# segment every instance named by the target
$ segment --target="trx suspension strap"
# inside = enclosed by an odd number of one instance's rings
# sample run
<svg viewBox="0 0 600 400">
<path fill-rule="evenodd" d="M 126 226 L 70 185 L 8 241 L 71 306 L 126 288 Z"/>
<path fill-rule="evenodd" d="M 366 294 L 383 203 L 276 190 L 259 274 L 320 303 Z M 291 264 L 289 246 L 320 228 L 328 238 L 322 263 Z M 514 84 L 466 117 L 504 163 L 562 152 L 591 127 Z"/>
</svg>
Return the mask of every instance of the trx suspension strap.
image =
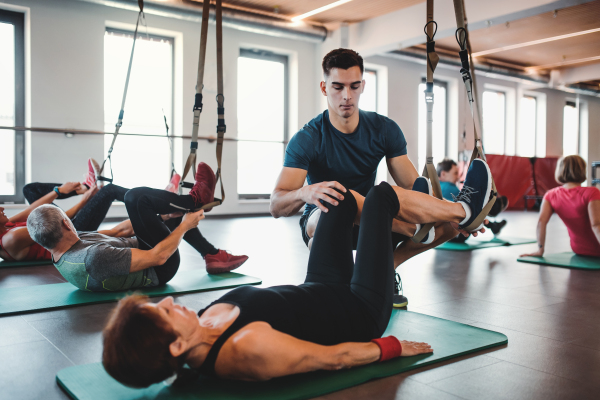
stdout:
<svg viewBox="0 0 600 400">
<path fill-rule="evenodd" d="M 183 187 L 192 188 L 193 184 L 184 181 L 187 175 L 192 170 L 195 177 L 196 169 L 196 153 L 198 145 L 199 121 L 203 106 L 202 101 L 202 96 L 204 73 L 209 14 L 210 8 L 210 0 L 205 0 L 203 5 L 199 62 L 195 99 L 192 138 L 189 155 L 185 165 L 179 189 L 180 194 Z M 226 127 L 224 119 L 223 71 L 222 28 L 222 0 L 216 0 L 216 30 L 217 52 L 217 77 L 218 93 L 216 97 L 218 109 L 217 141 L 216 148 L 217 167 L 216 178 L 220 183 L 221 191 L 221 199 L 215 198 L 213 202 L 203 205 L 200 209 L 209 209 L 213 207 L 221 205 L 225 198 L 225 194 L 222 179 L 221 169 L 223 142 Z"/>
<path fill-rule="evenodd" d="M 454 0 L 454 4 L 457 27 L 455 35 L 461 50 L 459 52 L 462 67 L 460 71 L 464 83 L 473 121 L 473 128 L 475 145 L 468 165 L 479 156 L 482 160 L 486 161 L 486 157 L 483 148 L 482 142 L 477 130 L 478 120 L 475 114 L 476 100 L 474 80 L 475 79 L 474 68 L 471 71 L 470 64 L 470 58 L 472 64 L 472 58 L 470 48 L 463 0 Z M 472 231 L 481 225 L 493 206 L 497 196 L 497 191 L 494 180 L 492 178 L 492 192 L 491 197 L 481 212 L 470 225 L 465 228 L 466 231 Z M 476 115 L 480 115 L 478 107 Z"/>
<path fill-rule="evenodd" d="M 114 146 L 116 140 L 123 122 L 124 109 L 132 66 L 136 41 L 137 40 L 138 28 L 141 21 L 144 26 L 145 24 L 145 16 L 143 12 L 143 6 L 144 8 L 143 0 L 138 0 L 139 9 L 140 9 L 138 16 L 134 33 L 133 43 L 128 68 L 123 95 L 118 120 L 115 126 L 115 130 L 111 144 L 106 158 L 103 162 L 96 178 L 99 181 L 105 181 L 112 183 L 113 179 L 112 164 L 111 156 Z M 109 161 L 111 176 L 111 178 L 107 178 L 102 175 L 107 160 Z"/>
<path fill-rule="evenodd" d="M 434 37 L 437 30 L 437 24 L 434 20 L 433 11 L 433 0 L 427 0 L 427 22 L 424 29 L 427 39 L 427 72 L 425 96 L 427 111 L 426 154 L 426 164 L 422 176 L 430 180 L 432 187 L 434 196 L 442 200 L 442 193 L 435 166 L 433 164 L 432 148 L 433 114 L 434 95 L 433 90 L 433 75 L 439 60 L 439 56 L 435 53 L 435 44 Z M 434 224 L 425 224 L 412 238 L 413 242 L 420 243 L 424 236 L 429 233 Z"/>
</svg>

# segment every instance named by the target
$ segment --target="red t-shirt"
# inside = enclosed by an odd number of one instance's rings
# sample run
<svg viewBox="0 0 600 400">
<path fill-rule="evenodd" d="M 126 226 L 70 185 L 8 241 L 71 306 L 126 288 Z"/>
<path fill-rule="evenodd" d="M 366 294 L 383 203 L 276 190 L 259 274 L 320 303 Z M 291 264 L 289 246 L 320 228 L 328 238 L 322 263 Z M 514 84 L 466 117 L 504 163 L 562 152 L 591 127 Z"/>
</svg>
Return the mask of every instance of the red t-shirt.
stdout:
<svg viewBox="0 0 600 400">
<path fill-rule="evenodd" d="M 45 249 L 40 245 L 34 242 L 30 247 L 28 254 L 23 260 L 18 260 L 21 261 L 44 260 L 51 260 L 51 253 Z M 19 227 L 26 227 L 26 222 L 16 222 L 18 223 L 7 222 L 4 226 L 10 228 L 9 230 L 0 235 L 0 248 L 4 249 L 10 259 L 6 261 L 15 261 L 14 259 L 2 245 L 2 239 L 6 233 L 10 232 L 13 229 Z"/>
<path fill-rule="evenodd" d="M 591 201 L 600 200 L 600 190 L 594 187 L 578 187 L 567 189 L 561 187 L 557 187 L 547 192 L 543 199 L 548 201 L 554 210 L 565 224 L 568 230 L 572 250 L 577 254 L 582 255 L 600 257 L 600 245 L 592 229 L 588 211 L 588 205 Z"/>
</svg>

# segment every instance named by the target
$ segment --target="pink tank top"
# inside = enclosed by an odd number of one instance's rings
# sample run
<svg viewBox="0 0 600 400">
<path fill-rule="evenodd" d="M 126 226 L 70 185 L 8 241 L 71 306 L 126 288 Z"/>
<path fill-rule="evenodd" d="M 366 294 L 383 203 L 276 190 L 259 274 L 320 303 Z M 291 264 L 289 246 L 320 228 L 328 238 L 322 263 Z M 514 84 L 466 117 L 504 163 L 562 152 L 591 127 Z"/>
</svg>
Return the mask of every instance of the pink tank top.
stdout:
<svg viewBox="0 0 600 400">
<path fill-rule="evenodd" d="M 47 260 L 51 260 L 51 256 L 50 252 L 45 249 L 40 245 L 34 242 L 30 247 L 29 251 L 25 259 L 19 261 Z M 7 249 L 3 246 L 2 241 L 5 234 L 18 227 L 26 227 L 26 222 L 21 222 L 15 223 L 9 222 L 4 226 L 11 228 L 4 233 L 0 233 L 0 247 L 5 251 L 9 258 L 10 259 L 6 261 L 16 261 L 9 253 Z"/>
<path fill-rule="evenodd" d="M 588 206 L 591 201 L 600 200 L 600 189 L 593 187 L 577 187 L 569 189 L 558 187 L 547 192 L 543 199 L 549 202 L 553 209 L 565 224 L 568 230 L 572 250 L 577 254 L 587 256 L 600 257 L 600 245 L 592 229 L 588 210 Z"/>
</svg>

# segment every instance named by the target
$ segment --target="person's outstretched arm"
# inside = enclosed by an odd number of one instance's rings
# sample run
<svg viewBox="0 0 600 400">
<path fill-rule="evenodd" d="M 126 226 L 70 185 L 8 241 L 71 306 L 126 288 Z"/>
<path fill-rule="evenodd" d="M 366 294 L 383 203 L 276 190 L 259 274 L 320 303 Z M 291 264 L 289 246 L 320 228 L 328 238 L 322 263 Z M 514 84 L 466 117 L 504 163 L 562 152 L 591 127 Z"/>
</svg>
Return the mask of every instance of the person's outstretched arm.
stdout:
<svg viewBox="0 0 600 400">
<path fill-rule="evenodd" d="M 337 189 L 344 193 L 346 190 L 342 185 L 335 181 L 323 182 L 307 186 L 303 186 L 308 171 L 298 168 L 284 167 L 278 178 L 275 188 L 271 196 L 270 211 L 273 217 L 278 218 L 284 216 L 290 216 L 296 213 L 306 204 L 313 204 L 319 208 L 322 212 L 328 212 L 328 209 L 319 202 L 322 200 L 337 206 L 337 200 L 343 200 L 343 195 L 333 189 Z"/>
<path fill-rule="evenodd" d="M 30 214 L 33 210 L 41 205 L 45 204 L 49 204 L 58 198 L 58 194 L 52 190 L 51 192 L 47 194 L 30 205 L 24 210 L 10 218 L 9 217 L 9 221 L 14 223 L 19 222 L 25 222 Z M 59 191 L 64 194 L 69 193 L 79 188 L 80 184 L 79 182 L 68 182 L 59 187 Z"/>
<path fill-rule="evenodd" d="M 588 212 L 590 219 L 591 226 L 597 240 L 600 244 L 600 200 L 593 200 L 588 205 Z"/>
<path fill-rule="evenodd" d="M 86 191 L 85 191 L 80 200 L 77 204 L 65 212 L 67 216 L 72 220 L 76 215 L 87 203 L 91 198 L 93 196 L 99 191 L 96 184 L 95 184 Z"/>
<path fill-rule="evenodd" d="M 229 338 L 221 350 L 215 366 L 217 375 L 224 378 L 255 381 L 262 381 L 282 376 L 318 370 L 339 370 L 377 362 L 381 356 L 381 351 L 378 345 L 372 342 L 362 343 L 344 343 L 332 346 L 325 346 L 301 340 L 273 329 L 267 322 L 253 322 L 245 327 Z M 402 347 L 402 356 L 409 356 L 433 352 L 430 346 L 425 343 L 401 341 Z"/>
<path fill-rule="evenodd" d="M 197 227 L 200 220 L 204 219 L 204 209 L 196 212 L 185 214 L 179 226 L 174 230 L 163 240 L 151 250 L 131 249 L 132 253 L 130 272 L 131 273 L 146 269 L 152 267 L 159 266 L 165 263 L 177 249 L 185 233 L 189 230 Z"/>
<path fill-rule="evenodd" d="M 538 251 L 533 253 L 523 254 L 519 257 L 532 256 L 543 256 L 545 248 L 546 235 L 546 231 L 547 225 L 554 211 L 553 211 L 552 207 L 548 201 L 544 199 L 542 202 L 540 209 L 540 213 L 537 228 L 537 237 Z"/>
</svg>

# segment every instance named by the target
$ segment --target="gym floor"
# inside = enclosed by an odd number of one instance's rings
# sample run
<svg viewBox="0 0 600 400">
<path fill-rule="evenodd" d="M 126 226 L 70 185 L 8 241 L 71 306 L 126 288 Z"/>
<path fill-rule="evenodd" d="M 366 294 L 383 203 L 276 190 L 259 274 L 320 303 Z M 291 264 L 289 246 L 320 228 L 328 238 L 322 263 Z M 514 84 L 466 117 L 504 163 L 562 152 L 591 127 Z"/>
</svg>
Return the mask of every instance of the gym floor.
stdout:
<svg viewBox="0 0 600 400">
<path fill-rule="evenodd" d="M 485 249 L 469 252 L 429 251 L 400 266 L 405 295 L 409 298 L 409 310 L 501 332 L 508 336 L 509 344 L 323 396 L 322 399 L 573 399 L 596 398 L 600 392 L 600 318 L 600 272 L 571 270 L 516 262 L 517 255 L 537 249 L 535 244 Z M 64 367 L 101 361 L 101 330 L 109 312 L 115 305 L 111 303 L 0 318 L 0 397 L 8 399 L 69 399 L 56 383 L 55 374 Z M 237 254 L 248 254 L 250 259 L 238 272 L 261 277 L 265 286 L 302 283 L 309 254 L 298 231 L 298 217 L 276 220 L 270 217 L 210 218 L 201 222 L 201 230 L 214 245 Z M 53 266 L 1 269 L 0 288 L 50 284 L 64 281 Z M 538 213 L 508 212 L 503 216 L 509 222 L 504 232 L 507 236 L 534 237 Z M 552 252 L 570 251 L 565 225 L 554 216 L 549 226 L 547 245 Z M 215 291 L 178 296 L 177 301 L 195 309 L 203 308 L 226 291 Z M 181 248 L 184 270 L 204 268 L 203 259 L 184 242 Z"/>
</svg>

